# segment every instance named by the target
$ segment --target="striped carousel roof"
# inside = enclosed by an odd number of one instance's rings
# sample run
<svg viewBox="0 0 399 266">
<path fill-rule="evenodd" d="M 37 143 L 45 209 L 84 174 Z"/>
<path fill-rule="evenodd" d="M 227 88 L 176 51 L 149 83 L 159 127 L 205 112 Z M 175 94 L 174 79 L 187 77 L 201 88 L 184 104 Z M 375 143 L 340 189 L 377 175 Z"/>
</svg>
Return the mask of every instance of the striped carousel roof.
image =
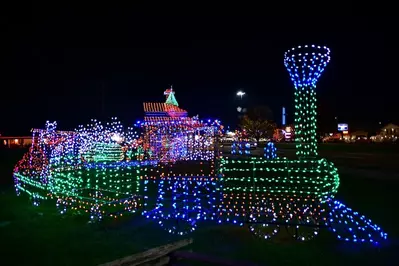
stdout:
<svg viewBox="0 0 399 266">
<path fill-rule="evenodd" d="M 144 109 L 146 116 L 150 115 L 151 116 L 158 116 L 177 117 L 183 117 L 187 116 L 187 111 L 176 106 L 171 104 L 165 103 L 143 103 Z"/>
<path fill-rule="evenodd" d="M 190 117 L 176 117 L 158 116 L 145 116 L 144 119 L 144 121 L 149 122 L 177 122 L 175 123 L 182 122 L 187 122 L 193 119 L 189 118 Z"/>
<path fill-rule="evenodd" d="M 203 126 L 203 123 L 199 120 L 188 117 L 169 117 L 163 116 L 165 117 L 157 116 L 146 116 L 144 119 L 144 123 L 142 124 L 143 126 L 156 125 L 162 126 L 163 125 L 167 125 L 169 126 L 174 125 L 178 126 L 179 125 L 183 125 L 188 126 L 193 128 L 197 128 Z"/>
</svg>

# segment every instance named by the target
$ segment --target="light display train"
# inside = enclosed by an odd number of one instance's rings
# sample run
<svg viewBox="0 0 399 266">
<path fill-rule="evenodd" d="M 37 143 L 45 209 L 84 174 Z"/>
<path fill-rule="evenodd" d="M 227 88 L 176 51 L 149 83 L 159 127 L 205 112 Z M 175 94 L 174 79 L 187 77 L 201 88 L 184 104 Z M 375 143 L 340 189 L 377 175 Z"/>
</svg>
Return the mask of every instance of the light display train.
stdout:
<svg viewBox="0 0 399 266">
<path fill-rule="evenodd" d="M 264 157 L 254 157 L 243 143 L 233 144 L 232 154 L 226 156 L 220 152 L 218 143 L 223 127 L 219 120 L 205 122 L 196 117 L 189 117 L 187 112 L 178 105 L 173 88 L 165 90 L 166 100 L 161 103 L 144 103 L 145 120 L 137 123 L 134 127 L 125 129 L 115 118 L 109 123 L 103 124 L 96 120 L 71 132 L 56 131 L 56 123 L 47 123 L 45 130 L 33 130 L 33 144 L 29 151 L 15 167 L 14 172 L 15 187 L 18 194 L 24 192 L 30 196 L 36 206 L 43 200 L 54 200 L 61 213 L 65 213 L 69 210 L 86 213 L 93 219 L 116 218 L 128 213 L 140 210 L 145 217 L 153 219 L 169 232 L 183 235 L 192 232 L 205 220 L 242 225 L 248 224 L 252 233 L 266 239 L 277 236 L 283 226 L 297 240 L 308 240 L 318 235 L 320 228 L 329 227 L 341 239 L 346 241 L 379 243 L 387 238 L 387 234 L 369 220 L 334 199 L 340 183 L 337 169 L 331 162 L 318 156 L 316 137 L 316 83 L 330 60 L 330 51 L 326 46 L 306 45 L 293 48 L 284 54 L 284 63 L 294 84 L 296 160 L 277 158 L 275 145 L 269 142 L 264 149 Z"/>
</svg>

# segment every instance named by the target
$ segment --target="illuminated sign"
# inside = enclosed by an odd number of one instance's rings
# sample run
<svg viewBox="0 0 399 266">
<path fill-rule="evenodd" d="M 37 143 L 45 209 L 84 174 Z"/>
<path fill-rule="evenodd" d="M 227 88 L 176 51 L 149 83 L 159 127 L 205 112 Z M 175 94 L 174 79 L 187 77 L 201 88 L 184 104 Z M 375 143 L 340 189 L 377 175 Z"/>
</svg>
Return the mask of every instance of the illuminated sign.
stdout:
<svg viewBox="0 0 399 266">
<path fill-rule="evenodd" d="M 284 132 L 285 139 L 287 140 L 291 139 L 292 128 L 290 127 L 286 127 Z"/>
<path fill-rule="evenodd" d="M 338 123 L 338 131 L 348 131 L 348 124 L 344 123 L 340 123 L 339 125 Z"/>
</svg>

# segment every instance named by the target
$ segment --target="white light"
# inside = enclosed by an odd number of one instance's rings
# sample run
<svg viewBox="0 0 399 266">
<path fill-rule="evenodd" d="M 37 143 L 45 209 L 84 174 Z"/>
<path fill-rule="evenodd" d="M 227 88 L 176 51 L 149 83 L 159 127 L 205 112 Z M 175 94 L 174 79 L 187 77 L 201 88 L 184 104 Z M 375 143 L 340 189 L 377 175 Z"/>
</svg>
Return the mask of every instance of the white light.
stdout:
<svg viewBox="0 0 399 266">
<path fill-rule="evenodd" d="M 245 95 L 245 92 L 241 91 L 238 91 L 236 95 L 239 96 L 243 97 L 241 96 Z"/>
<path fill-rule="evenodd" d="M 118 134 L 114 134 L 111 138 L 112 140 L 118 143 L 122 141 L 121 135 L 120 137 Z"/>
</svg>

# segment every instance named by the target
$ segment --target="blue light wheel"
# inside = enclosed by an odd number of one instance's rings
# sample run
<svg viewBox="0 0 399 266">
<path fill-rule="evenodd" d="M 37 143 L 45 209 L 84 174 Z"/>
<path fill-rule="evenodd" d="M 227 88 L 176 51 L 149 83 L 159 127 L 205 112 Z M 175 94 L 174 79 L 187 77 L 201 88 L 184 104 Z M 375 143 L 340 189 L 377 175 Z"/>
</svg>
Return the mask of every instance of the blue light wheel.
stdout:
<svg viewBox="0 0 399 266">
<path fill-rule="evenodd" d="M 252 212 L 249 216 L 248 223 L 249 221 L 249 229 L 251 233 L 260 238 L 268 240 L 276 236 L 280 231 L 280 225 L 276 224 L 278 217 L 276 213 L 273 202 L 269 207 L 263 199 L 262 201 L 256 204 L 252 208 Z"/>
<path fill-rule="evenodd" d="M 280 225 L 274 224 L 265 223 L 261 224 L 251 224 L 249 227 L 250 232 L 256 236 L 263 239 L 267 240 L 272 238 L 277 235 L 280 231 Z"/>
<path fill-rule="evenodd" d="M 319 235 L 320 227 L 319 219 L 320 213 L 319 215 L 318 209 L 311 205 L 308 206 L 296 207 L 294 212 L 290 220 L 288 225 L 286 225 L 286 229 L 289 235 L 291 235 L 295 240 L 304 241 L 308 241 L 313 239 Z"/>
<path fill-rule="evenodd" d="M 66 200 L 62 199 L 63 198 L 58 198 L 56 202 L 56 206 L 58 210 L 61 215 L 65 214 L 67 211 L 67 207 Z"/>
<path fill-rule="evenodd" d="M 161 227 L 169 233 L 173 234 L 182 235 L 186 235 L 190 233 L 191 233 L 197 229 L 197 219 L 188 217 L 187 215 L 178 213 L 177 214 L 173 214 L 163 215 L 162 212 L 159 212 L 156 219 Z"/>
<path fill-rule="evenodd" d="M 297 224 L 293 225 L 286 225 L 286 229 L 288 234 L 292 236 L 295 240 L 302 241 L 309 241 L 313 239 L 317 236 L 319 235 L 319 233 L 320 229 L 319 224 L 316 218 L 310 216 L 308 217 L 304 217 L 300 219 L 296 218 L 297 219 L 294 219 Z"/>
<path fill-rule="evenodd" d="M 39 197 L 35 194 L 33 194 L 31 198 L 32 204 L 32 205 L 36 207 L 40 206 L 41 201 L 40 197 Z"/>
</svg>

